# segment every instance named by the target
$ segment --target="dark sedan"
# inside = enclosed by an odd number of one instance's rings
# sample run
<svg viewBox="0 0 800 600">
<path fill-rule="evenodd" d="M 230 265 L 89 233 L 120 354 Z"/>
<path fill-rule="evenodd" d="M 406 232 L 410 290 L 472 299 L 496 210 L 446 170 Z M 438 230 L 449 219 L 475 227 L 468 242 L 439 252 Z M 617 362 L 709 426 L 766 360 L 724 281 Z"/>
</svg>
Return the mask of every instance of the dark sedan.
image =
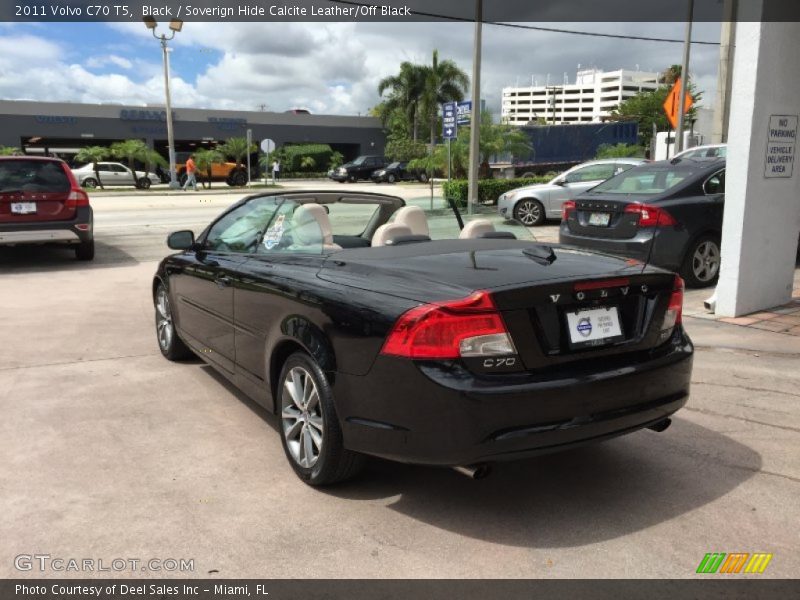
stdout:
<svg viewBox="0 0 800 600">
<path fill-rule="evenodd" d="M 196 238 L 190 230 L 171 234 L 167 244 L 180 252 L 163 259 L 153 280 L 157 338 L 162 354 L 173 361 L 196 354 L 277 417 L 285 453 L 298 476 L 311 485 L 323 485 L 353 477 L 368 454 L 409 463 L 451 466 L 476 477 L 493 461 L 515 459 L 598 441 L 646 428 L 663 431 L 688 398 L 694 349 L 681 324 L 683 284 L 675 275 L 639 262 L 519 240 L 482 219 L 468 222 L 456 239 L 432 240 L 424 210 L 381 194 L 305 192 L 253 195 L 233 205 Z"/>
<path fill-rule="evenodd" d="M 428 181 L 427 175 L 424 171 L 416 169 L 408 170 L 408 162 L 393 162 L 384 168 L 376 170 L 372 173 L 371 178 L 374 183 L 388 183 L 392 184 L 401 181 L 418 181 L 424 183 Z"/>
<path fill-rule="evenodd" d="M 725 191 L 725 158 L 692 158 L 650 163 L 631 169 L 604 182 L 564 204 L 559 239 L 563 243 L 641 260 L 679 273 L 690 287 L 704 287 L 716 283 L 721 262 L 720 247 Z"/>
</svg>

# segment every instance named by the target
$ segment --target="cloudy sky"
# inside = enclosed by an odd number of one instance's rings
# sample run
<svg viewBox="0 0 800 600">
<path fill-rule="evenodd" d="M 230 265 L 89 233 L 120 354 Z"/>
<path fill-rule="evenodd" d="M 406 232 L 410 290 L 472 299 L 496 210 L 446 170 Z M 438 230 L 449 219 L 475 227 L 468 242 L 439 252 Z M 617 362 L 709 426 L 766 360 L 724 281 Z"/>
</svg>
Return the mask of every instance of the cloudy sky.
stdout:
<svg viewBox="0 0 800 600">
<path fill-rule="evenodd" d="M 267 110 L 281 111 L 302 106 L 318 114 L 363 114 L 378 102 L 376 87 L 380 78 L 395 73 L 401 61 L 428 62 L 435 47 L 443 58 L 454 59 L 467 73 L 471 73 L 472 24 L 464 23 L 187 23 L 172 45 L 173 104 L 177 107 L 258 110 L 265 104 Z M 159 45 L 141 23 L 0 23 L 0 98 L 9 99 L 140 104 L 163 104 L 163 78 Z M 532 78 L 543 84 L 550 73 L 550 83 L 562 83 L 565 74 L 573 83 L 578 65 L 611 70 L 620 68 L 656 70 L 681 62 L 682 44 L 588 37 L 484 25 L 482 94 L 492 112 L 499 113 L 502 86 L 531 83 Z M 682 39 L 685 25 L 678 23 L 568 23 L 564 28 L 595 32 Z M 693 45 L 691 72 L 700 89 L 705 91 L 705 105 L 713 106 L 719 46 Z M 719 23 L 696 23 L 693 40 L 719 41 Z"/>
</svg>

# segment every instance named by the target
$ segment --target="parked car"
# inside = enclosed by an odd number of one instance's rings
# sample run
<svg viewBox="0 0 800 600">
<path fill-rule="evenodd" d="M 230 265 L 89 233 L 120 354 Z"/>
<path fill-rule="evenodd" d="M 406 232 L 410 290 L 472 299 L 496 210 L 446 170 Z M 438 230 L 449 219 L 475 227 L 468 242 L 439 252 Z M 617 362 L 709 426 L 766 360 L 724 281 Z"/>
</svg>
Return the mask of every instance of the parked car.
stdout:
<svg viewBox="0 0 800 600">
<path fill-rule="evenodd" d="M 156 335 L 161 353 L 171 361 L 197 355 L 276 416 L 286 456 L 298 476 L 311 485 L 329 484 L 354 476 L 367 454 L 410 463 L 460 467 L 459 471 L 478 477 L 492 461 L 522 458 L 624 434 L 643 428 L 664 431 L 671 415 L 686 403 L 690 383 L 693 348 L 681 325 L 683 286 L 681 279 L 661 269 L 607 255 L 519 240 L 483 219 L 470 220 L 456 239 L 431 240 L 425 211 L 396 197 L 377 194 L 302 191 L 252 195 L 239 201 L 211 223 L 196 239 L 190 230 L 170 234 L 168 247 L 180 251 L 162 260 L 152 283 Z"/>
<path fill-rule="evenodd" d="M 382 169 L 388 165 L 389 161 L 384 156 L 360 156 L 350 162 L 344 164 L 333 171 L 330 178 L 341 183 L 346 182 L 355 182 L 359 180 L 369 180 L 373 172 L 377 170 Z"/>
<path fill-rule="evenodd" d="M 727 144 L 715 144 L 711 145 L 705 145 L 693 147 L 676 154 L 673 158 L 726 158 L 727 148 Z"/>
<path fill-rule="evenodd" d="M 88 195 L 82 190 L 68 165 L 60 159 L 28 156 L 14 157 L 0 157 L 0 246 L 24 244 L 67 244 L 74 247 L 76 256 L 80 260 L 92 260 L 94 256 L 93 214 Z"/>
<path fill-rule="evenodd" d="M 564 204 L 559 237 L 561 243 L 637 259 L 680 273 L 690 287 L 710 287 L 717 279 L 721 262 L 720 248 L 725 192 L 725 159 L 714 158 L 678 159 L 645 164 L 622 173 Z"/>
<path fill-rule="evenodd" d="M 92 162 L 72 170 L 81 187 L 92 189 L 98 187 L 100 182 L 104 186 L 131 185 L 147 190 L 151 185 L 160 183 L 160 177 L 153 172 L 136 171 L 134 177 L 134 172 L 126 165 L 116 162 L 98 162 L 96 172 Z M 101 181 L 98 182 L 98 175 Z"/>
<path fill-rule="evenodd" d="M 546 219 L 555 219 L 561 217 L 561 206 L 563 202 L 591 188 L 614 175 L 646 162 L 644 159 L 630 158 L 593 160 L 576 166 L 553 178 L 550 182 L 518 188 L 501 195 L 498 199 L 498 212 L 507 219 L 514 219 L 526 226 L 542 225 Z"/>
<path fill-rule="evenodd" d="M 415 169 L 409 170 L 407 162 L 394 162 L 381 169 L 374 171 L 370 177 L 374 183 L 394 183 L 398 181 L 418 181 L 424 183 L 428 181 L 428 177 L 424 170 Z"/>
</svg>

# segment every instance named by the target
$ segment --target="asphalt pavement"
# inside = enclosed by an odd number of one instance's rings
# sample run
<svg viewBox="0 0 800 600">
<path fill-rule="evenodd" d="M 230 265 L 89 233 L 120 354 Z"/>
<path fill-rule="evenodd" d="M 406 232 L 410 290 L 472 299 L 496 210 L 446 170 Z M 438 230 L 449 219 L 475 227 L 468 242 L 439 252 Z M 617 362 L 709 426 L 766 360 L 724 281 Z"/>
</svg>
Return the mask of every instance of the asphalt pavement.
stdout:
<svg viewBox="0 0 800 600">
<path fill-rule="evenodd" d="M 283 454 L 275 420 L 199 361 L 172 364 L 161 357 L 155 341 L 150 283 L 169 231 L 185 228 L 199 229 L 242 194 L 187 194 L 181 195 L 111 195 L 94 198 L 98 258 L 91 264 L 79 263 L 63 249 L 0 249 L 0 405 L 3 415 L 0 425 L 0 577 L 19 577 L 13 558 L 20 554 L 45 553 L 62 558 L 193 558 L 194 576 L 213 577 L 623 577 L 692 577 L 706 552 L 767 552 L 775 554 L 763 577 L 793 577 L 799 572 L 800 486 L 800 338 L 686 316 L 685 324 L 697 347 L 691 399 L 666 432 L 642 431 L 592 447 L 497 466 L 489 478 L 475 482 L 450 470 L 401 465 L 373 459 L 361 479 L 325 490 L 312 489 L 296 479 Z M 424 197 L 423 186 L 392 186 L 391 191 L 412 200 Z M 555 233 L 554 223 L 535 232 L 547 242 Z M 49 571 L 43 576 L 87 576 L 83 573 Z M 389 186 L 357 185 L 346 189 L 387 190 Z M 137 571 L 114 575 L 147 576 L 166 573 Z"/>
</svg>

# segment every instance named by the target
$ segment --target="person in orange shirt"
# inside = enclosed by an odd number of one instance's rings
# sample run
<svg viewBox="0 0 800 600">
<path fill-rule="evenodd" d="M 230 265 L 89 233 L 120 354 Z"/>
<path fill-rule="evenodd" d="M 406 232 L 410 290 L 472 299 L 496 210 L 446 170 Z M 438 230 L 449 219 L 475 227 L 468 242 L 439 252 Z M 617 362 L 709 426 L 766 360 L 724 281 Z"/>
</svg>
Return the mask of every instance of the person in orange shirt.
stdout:
<svg viewBox="0 0 800 600">
<path fill-rule="evenodd" d="M 198 191 L 196 177 L 196 165 L 194 159 L 194 155 L 191 155 L 188 159 L 186 163 L 186 170 L 187 178 L 182 189 L 186 191 L 190 184 L 194 190 L 194 191 Z"/>
</svg>

